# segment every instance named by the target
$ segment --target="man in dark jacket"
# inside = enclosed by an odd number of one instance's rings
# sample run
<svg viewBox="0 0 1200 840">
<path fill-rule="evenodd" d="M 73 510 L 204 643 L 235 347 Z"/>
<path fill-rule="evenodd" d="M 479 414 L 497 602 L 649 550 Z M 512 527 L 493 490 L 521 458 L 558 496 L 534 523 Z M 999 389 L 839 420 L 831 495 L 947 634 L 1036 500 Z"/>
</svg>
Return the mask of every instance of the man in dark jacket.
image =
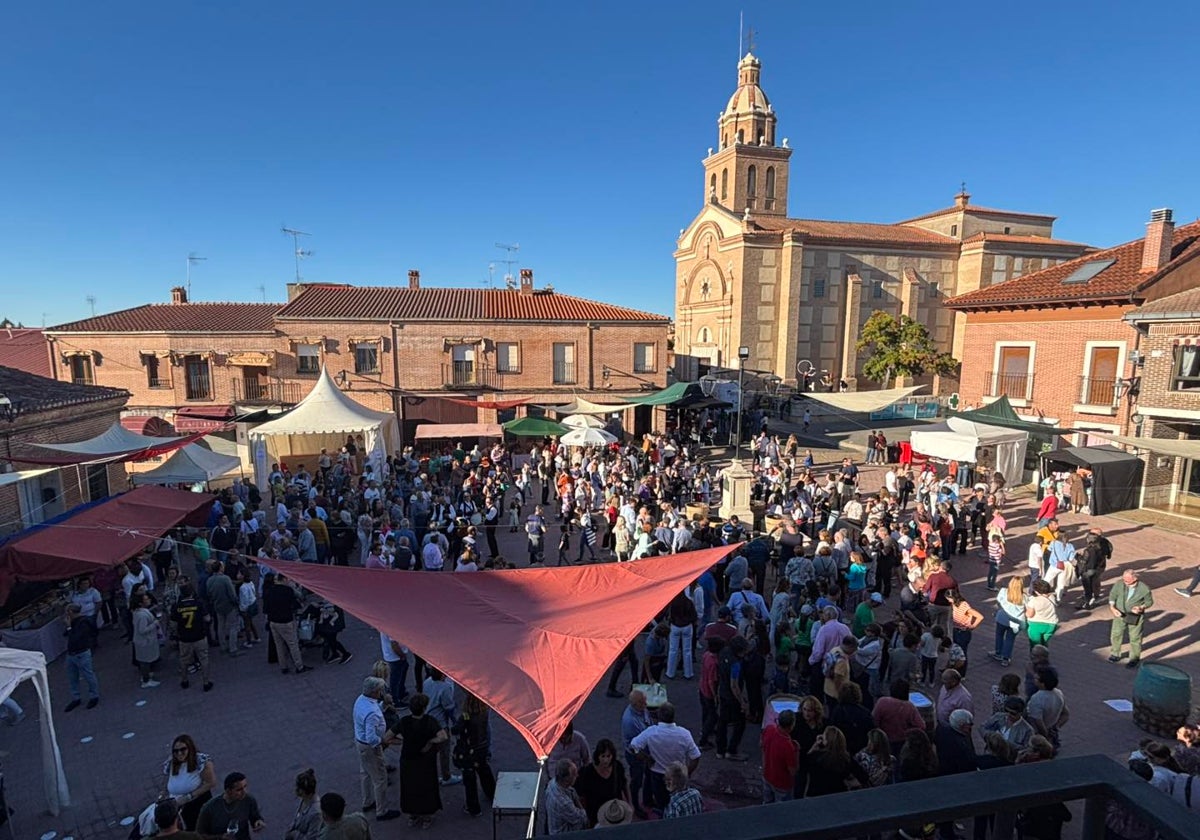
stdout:
<svg viewBox="0 0 1200 840">
<path fill-rule="evenodd" d="M 300 601 L 293 587 L 285 581 L 282 575 L 269 573 L 263 577 L 263 610 L 267 618 L 269 628 L 275 641 L 280 659 L 284 666 L 281 671 L 285 674 L 291 673 L 285 654 L 289 654 L 296 673 L 301 674 L 313 669 L 303 664 L 296 628 L 296 614 L 300 606 Z"/>
<path fill-rule="evenodd" d="M 944 776 L 962 773 L 973 772 L 977 769 L 977 757 L 972 740 L 973 715 L 965 709 L 957 709 L 949 715 L 949 726 L 940 724 L 935 728 L 934 738 L 939 767 L 939 775 Z M 945 840 L 953 840 L 955 834 L 953 822 L 938 824 L 938 835 Z"/>
</svg>

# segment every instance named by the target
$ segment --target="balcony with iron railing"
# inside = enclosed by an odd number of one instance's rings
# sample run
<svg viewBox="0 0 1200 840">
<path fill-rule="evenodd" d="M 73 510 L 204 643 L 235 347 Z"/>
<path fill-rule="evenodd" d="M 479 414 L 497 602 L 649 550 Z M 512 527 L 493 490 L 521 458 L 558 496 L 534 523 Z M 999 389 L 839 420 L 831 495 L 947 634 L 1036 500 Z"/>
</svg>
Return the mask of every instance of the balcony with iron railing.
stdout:
<svg viewBox="0 0 1200 840">
<path fill-rule="evenodd" d="M 240 404 L 277 405 L 293 405 L 299 403 L 303 397 L 301 383 L 283 381 L 278 379 L 262 379 L 232 378 L 232 385 L 234 402 Z"/>
<path fill-rule="evenodd" d="M 442 384 L 444 388 L 471 389 L 494 389 L 499 387 L 495 368 L 477 365 L 472 362 L 455 361 L 442 364 Z"/>
<path fill-rule="evenodd" d="M 1120 399 L 1119 380 L 1115 378 L 1103 378 L 1080 376 L 1080 388 L 1079 403 L 1086 406 L 1093 406 L 1111 409 L 1116 407 Z"/>
<path fill-rule="evenodd" d="M 557 385 L 576 384 L 576 365 L 572 362 L 565 362 L 555 361 L 553 364 L 553 383 Z"/>
<path fill-rule="evenodd" d="M 991 372 L 990 377 L 990 391 L 989 396 L 996 397 L 1006 396 L 1011 400 L 1031 400 L 1034 378 L 1034 373 L 1013 373 Z"/>
</svg>

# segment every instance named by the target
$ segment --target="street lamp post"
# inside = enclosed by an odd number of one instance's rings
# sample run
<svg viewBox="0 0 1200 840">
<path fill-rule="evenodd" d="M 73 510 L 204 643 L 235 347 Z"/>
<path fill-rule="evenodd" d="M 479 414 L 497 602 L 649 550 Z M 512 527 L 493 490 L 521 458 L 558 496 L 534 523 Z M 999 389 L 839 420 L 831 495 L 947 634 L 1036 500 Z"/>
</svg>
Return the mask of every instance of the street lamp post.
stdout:
<svg viewBox="0 0 1200 840">
<path fill-rule="evenodd" d="M 740 346 L 738 350 L 739 364 L 739 381 L 738 410 L 736 426 L 736 436 L 735 461 L 741 462 L 742 430 L 742 423 L 744 392 L 744 365 L 750 354 L 749 346 Z"/>
</svg>

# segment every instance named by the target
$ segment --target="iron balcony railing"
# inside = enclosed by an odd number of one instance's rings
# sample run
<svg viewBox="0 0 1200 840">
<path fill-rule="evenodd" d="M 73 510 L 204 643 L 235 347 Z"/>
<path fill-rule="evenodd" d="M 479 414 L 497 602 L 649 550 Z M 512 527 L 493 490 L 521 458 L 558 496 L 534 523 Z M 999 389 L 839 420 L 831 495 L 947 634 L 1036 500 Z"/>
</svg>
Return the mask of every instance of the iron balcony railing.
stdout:
<svg viewBox="0 0 1200 840">
<path fill-rule="evenodd" d="M 1080 395 L 1079 402 L 1084 405 L 1097 406 L 1115 407 L 1119 400 L 1118 380 L 1114 378 L 1101 378 L 1080 376 Z"/>
<path fill-rule="evenodd" d="M 478 365 L 472 362 L 455 361 L 442 364 L 442 387 L 451 388 L 480 389 L 490 389 L 498 387 L 495 368 Z"/>
<path fill-rule="evenodd" d="M 303 397 L 300 383 L 288 382 L 276 379 L 260 379 L 232 378 L 234 402 L 244 404 L 292 405 L 298 403 Z"/>
<path fill-rule="evenodd" d="M 1028 400 L 1032 398 L 1032 393 L 1034 381 L 1033 373 L 1021 374 L 991 372 L 991 389 L 990 396 L 995 397 L 1006 396 L 1012 399 Z"/>
</svg>

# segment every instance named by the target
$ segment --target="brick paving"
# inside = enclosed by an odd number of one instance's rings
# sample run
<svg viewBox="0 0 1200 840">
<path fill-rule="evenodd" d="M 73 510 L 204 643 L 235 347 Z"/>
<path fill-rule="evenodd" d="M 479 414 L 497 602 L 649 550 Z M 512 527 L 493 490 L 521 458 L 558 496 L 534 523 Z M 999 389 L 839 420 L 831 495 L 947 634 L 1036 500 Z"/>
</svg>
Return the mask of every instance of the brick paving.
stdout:
<svg viewBox="0 0 1200 840">
<path fill-rule="evenodd" d="M 129 834 L 119 821 L 140 811 L 162 788 L 161 768 L 173 737 L 186 731 L 214 758 L 219 777 L 234 769 L 245 772 L 269 824 L 264 837 L 281 837 L 293 814 L 292 781 L 296 772 L 315 767 L 321 791 L 338 790 L 355 806 L 359 787 L 349 712 L 363 677 L 378 656 L 378 635 L 352 618 L 343 639 L 356 658 L 348 665 L 321 666 L 315 649 L 305 656 L 317 668 L 309 674 L 285 676 L 265 664 L 265 645 L 236 660 L 214 655 L 215 691 L 203 695 L 196 680 L 186 692 L 170 674 L 158 689 L 140 690 L 128 649 L 113 631 L 104 631 L 96 662 L 103 698 L 98 709 L 61 713 L 68 696 L 62 660 L 49 667 L 54 716 L 74 803 L 57 818 L 44 814 L 36 699 L 30 686 L 22 686 L 15 695 L 29 716 L 18 727 L 0 727 L 0 749 L 17 838 L 38 838 L 49 832 L 79 840 L 116 840 Z M 1144 657 L 1200 675 L 1200 648 L 1196 636 L 1200 598 L 1184 599 L 1171 591 L 1188 580 L 1197 561 L 1197 538 L 1117 517 L 1066 517 L 1062 524 L 1072 536 L 1081 536 L 1088 524 L 1100 524 L 1115 544 L 1115 557 L 1104 581 L 1110 586 L 1125 566 L 1137 566 L 1155 590 L 1156 608 L 1149 620 Z M 1133 726 L 1131 715 L 1112 711 L 1103 700 L 1130 697 L 1135 672 L 1106 662 L 1109 623 L 1103 610 L 1082 614 L 1065 605 L 1062 625 L 1050 648 L 1073 714 L 1062 734 L 1066 754 L 1104 753 L 1118 758 L 1146 734 Z M 959 560 L 954 571 L 968 596 L 987 619 L 970 647 L 972 667 L 966 683 L 975 696 L 977 718 L 988 712 L 990 687 L 1005 669 L 985 657 L 991 641 L 993 605 L 983 587 L 984 563 L 970 556 Z M 743 745 L 751 760 L 742 766 L 717 761 L 706 752 L 696 779 L 706 796 L 730 808 L 757 802 L 757 727 L 750 726 Z M 444 809 L 428 836 L 468 840 L 490 837 L 489 818 L 470 819 L 463 812 L 463 788 L 443 788 Z M 605 698 L 603 681 L 577 717 L 577 728 L 593 743 L 600 737 L 618 738 L 623 701 Z M 535 770 L 534 758 L 509 725 L 493 717 L 495 770 Z M 1011 558 L 1023 559 L 1032 529 L 1032 497 L 1019 495 L 1010 508 Z M 697 729 L 700 715 L 693 682 L 678 681 L 667 684 L 683 723 Z M 371 825 L 374 837 L 395 839 L 410 831 L 404 821 Z M 502 549 L 519 560 L 525 555 L 521 536 L 500 533 Z M 524 821 L 513 819 L 501 823 L 500 838 L 523 837 Z M 868 467 L 863 473 L 867 487 L 879 484 L 880 470 Z M 1022 672 L 1027 657 L 1020 642 L 1011 668 Z M 819 460 L 834 461 L 838 453 L 827 452 Z"/>
</svg>

